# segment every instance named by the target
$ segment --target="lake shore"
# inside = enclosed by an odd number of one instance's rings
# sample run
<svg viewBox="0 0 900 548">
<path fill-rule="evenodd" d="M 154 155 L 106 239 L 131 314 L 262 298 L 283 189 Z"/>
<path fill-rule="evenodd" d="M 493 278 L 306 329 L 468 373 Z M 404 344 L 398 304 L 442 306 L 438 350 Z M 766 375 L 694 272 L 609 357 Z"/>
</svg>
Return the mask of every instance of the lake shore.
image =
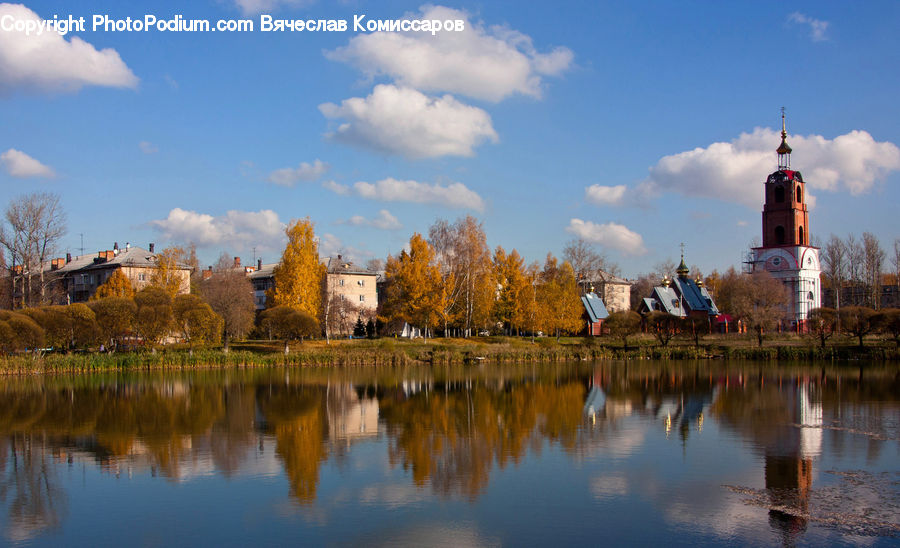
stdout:
<svg viewBox="0 0 900 548">
<path fill-rule="evenodd" d="M 853 361 L 900 362 L 900 350 L 891 342 L 872 342 L 861 348 L 849 343 L 822 347 L 801 339 L 772 340 L 760 347 L 751 341 L 732 339 L 705 341 L 698 346 L 683 344 L 657 345 L 646 339 L 630 342 L 628 347 L 608 340 L 565 338 L 558 342 L 554 338 L 527 339 L 512 337 L 480 337 L 465 339 L 443 339 L 413 340 L 397 339 L 310 341 L 291 344 L 289 353 L 284 355 L 282 341 L 251 341 L 232 344 L 228 353 L 220 347 L 189 350 L 185 347 L 171 346 L 152 351 L 47 353 L 0 357 L 0 374 L 11 375 L 53 373 L 77 373 L 109 371 L 203 368 L 293 366 L 360 366 L 450 365 L 653 359 L 673 360 L 698 359 L 759 361 L 763 362 L 800 361 L 824 362 Z"/>
</svg>

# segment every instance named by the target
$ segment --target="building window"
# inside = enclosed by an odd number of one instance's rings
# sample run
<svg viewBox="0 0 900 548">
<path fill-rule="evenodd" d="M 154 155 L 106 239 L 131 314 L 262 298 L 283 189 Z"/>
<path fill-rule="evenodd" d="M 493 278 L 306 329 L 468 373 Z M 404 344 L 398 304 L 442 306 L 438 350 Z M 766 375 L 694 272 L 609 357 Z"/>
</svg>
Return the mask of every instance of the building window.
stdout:
<svg viewBox="0 0 900 548">
<path fill-rule="evenodd" d="M 775 187 L 774 192 L 775 203 L 783 203 L 785 198 L 785 192 L 783 186 L 780 185 Z"/>
<path fill-rule="evenodd" d="M 799 243 L 800 245 L 804 245 L 804 231 L 802 226 L 800 226 L 799 229 Z"/>
<path fill-rule="evenodd" d="M 775 229 L 775 235 L 776 245 L 783 245 L 785 242 L 785 231 L 784 227 L 779 225 Z"/>
<path fill-rule="evenodd" d="M 146 274 L 144 273 L 139 273 L 138 276 L 138 280 L 142 282 L 146 281 Z"/>
<path fill-rule="evenodd" d="M 366 301 L 365 300 L 365 296 L 364 295 L 360 295 L 359 297 L 359 301 L 362 302 Z"/>
<path fill-rule="evenodd" d="M 339 295 L 340 301 L 342 301 L 343 303 L 344 299 L 344 295 L 342 294 Z"/>
<path fill-rule="evenodd" d="M 798 203 L 802 203 L 802 193 L 801 186 L 798 185 L 796 188 L 796 192 L 797 200 Z"/>
<path fill-rule="evenodd" d="M 364 287 L 365 285 L 365 280 L 360 280 L 359 279 L 358 284 L 360 287 Z"/>
<path fill-rule="evenodd" d="M 339 286 L 344 286 L 344 281 L 345 280 L 341 279 L 339 281 Z"/>
</svg>

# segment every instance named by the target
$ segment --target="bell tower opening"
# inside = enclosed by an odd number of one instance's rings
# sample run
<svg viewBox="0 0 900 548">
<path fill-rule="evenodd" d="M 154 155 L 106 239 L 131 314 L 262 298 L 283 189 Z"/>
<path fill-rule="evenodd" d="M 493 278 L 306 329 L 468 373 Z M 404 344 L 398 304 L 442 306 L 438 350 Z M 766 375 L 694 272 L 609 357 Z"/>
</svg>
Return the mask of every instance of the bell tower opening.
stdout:
<svg viewBox="0 0 900 548">
<path fill-rule="evenodd" d="M 799 229 L 799 244 L 802 245 L 806 245 L 805 243 L 804 234 L 804 230 L 802 226 L 800 226 Z"/>
<path fill-rule="evenodd" d="M 775 229 L 775 237 L 776 245 L 784 245 L 785 241 L 785 231 L 784 227 L 779 225 Z"/>
<path fill-rule="evenodd" d="M 785 196 L 784 187 L 780 185 L 775 187 L 774 194 L 774 198 L 776 203 L 783 203 Z"/>
</svg>

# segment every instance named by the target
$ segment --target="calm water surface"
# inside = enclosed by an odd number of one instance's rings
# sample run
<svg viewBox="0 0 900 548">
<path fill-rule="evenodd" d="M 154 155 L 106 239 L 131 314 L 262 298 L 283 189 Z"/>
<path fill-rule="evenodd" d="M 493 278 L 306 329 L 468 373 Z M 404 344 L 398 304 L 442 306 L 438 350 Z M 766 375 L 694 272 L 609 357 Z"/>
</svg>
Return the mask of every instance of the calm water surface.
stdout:
<svg viewBox="0 0 900 548">
<path fill-rule="evenodd" d="M 363 545 L 748 545 L 900 545 L 900 379 L 895 368 L 825 367 L 606 362 L 598 364 L 412 368 L 290 369 L 0 379 L 0 543 L 8 545 Z"/>
</svg>

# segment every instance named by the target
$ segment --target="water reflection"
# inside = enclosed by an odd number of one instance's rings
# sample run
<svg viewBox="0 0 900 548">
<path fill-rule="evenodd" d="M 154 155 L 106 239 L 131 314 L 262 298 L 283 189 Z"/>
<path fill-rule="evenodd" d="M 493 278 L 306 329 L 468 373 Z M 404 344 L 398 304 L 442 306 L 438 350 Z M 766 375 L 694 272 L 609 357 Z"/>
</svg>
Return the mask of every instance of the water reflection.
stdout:
<svg viewBox="0 0 900 548">
<path fill-rule="evenodd" d="M 545 366 L 248 370 L 85 377 L 12 378 L 0 384 L 0 500 L 7 511 L 2 535 L 13 541 L 34 538 L 64 525 L 68 514 L 68 484 L 59 471 L 76 463 L 120 479 L 145 474 L 184 484 L 196 478 L 284 477 L 291 500 L 302 509 L 322 503 L 320 491 L 324 464 L 334 461 L 341 476 L 341 464 L 351 458 L 358 444 L 383 445 L 388 466 L 408 478 L 406 485 L 372 479 L 355 492 L 357 504 L 397 507 L 399 498 L 425 504 L 432 500 L 460 499 L 474 504 L 492 488 L 492 475 L 542 458 L 544 452 L 567 454 L 569 468 L 584 469 L 581 488 L 599 502 L 628 498 L 644 484 L 640 497 L 656 501 L 659 511 L 688 521 L 710 511 L 703 502 L 731 497 L 720 485 L 757 477 L 767 496 L 768 522 L 779 539 L 793 544 L 809 527 L 819 459 L 857 453 L 862 443 L 865 462 L 879 463 L 885 443 L 897 444 L 900 383 L 892 371 L 872 368 L 864 374 L 840 369 L 729 367 L 718 364 L 614 363 L 591 366 Z M 703 488 L 678 484 L 678 490 L 704 490 L 703 500 L 670 493 L 666 502 L 659 487 L 646 487 L 667 478 L 636 475 L 625 463 L 676 444 L 684 461 L 692 444 L 701 441 L 711 424 L 718 444 L 737 439 L 760 460 L 737 480 L 729 468 L 703 470 Z"/>
</svg>

